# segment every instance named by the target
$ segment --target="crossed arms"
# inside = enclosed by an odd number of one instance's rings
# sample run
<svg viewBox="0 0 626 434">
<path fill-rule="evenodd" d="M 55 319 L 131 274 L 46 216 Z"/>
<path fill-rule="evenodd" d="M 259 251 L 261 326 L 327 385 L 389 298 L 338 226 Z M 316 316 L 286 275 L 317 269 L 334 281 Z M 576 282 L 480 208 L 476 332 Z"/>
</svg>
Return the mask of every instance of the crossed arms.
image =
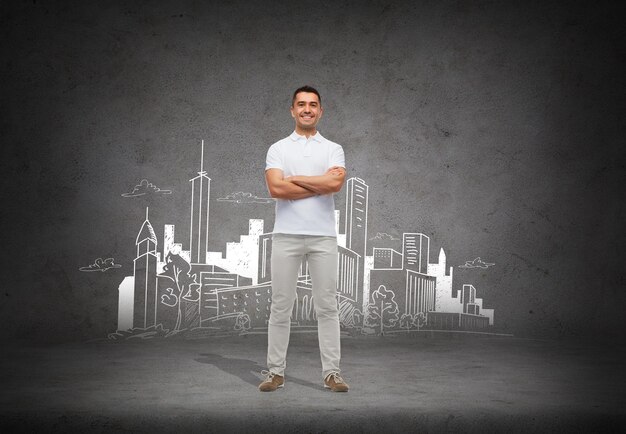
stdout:
<svg viewBox="0 0 626 434">
<path fill-rule="evenodd" d="M 345 177 L 346 172 L 344 168 L 339 166 L 332 166 L 324 175 L 316 176 L 293 176 L 285 178 L 282 170 L 278 169 L 269 169 L 265 171 L 266 181 L 271 197 L 279 199 L 293 200 L 306 198 L 318 195 L 324 195 L 338 192 L 342 187 Z"/>
</svg>

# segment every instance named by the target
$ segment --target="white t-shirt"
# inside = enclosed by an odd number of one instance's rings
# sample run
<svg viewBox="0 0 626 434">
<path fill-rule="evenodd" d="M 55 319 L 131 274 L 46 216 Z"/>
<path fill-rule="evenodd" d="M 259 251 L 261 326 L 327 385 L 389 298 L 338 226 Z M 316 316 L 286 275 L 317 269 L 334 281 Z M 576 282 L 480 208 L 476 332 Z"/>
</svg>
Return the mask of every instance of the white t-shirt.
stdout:
<svg viewBox="0 0 626 434">
<path fill-rule="evenodd" d="M 275 168 L 283 171 L 284 177 L 293 176 L 317 176 L 325 174 L 330 167 L 337 166 L 345 167 L 345 156 L 341 146 L 324 138 L 318 131 L 315 135 L 308 138 L 299 135 L 294 131 L 291 135 L 273 144 L 268 151 L 266 161 L 266 169 Z M 276 215 L 273 233 L 296 234 L 327 236 L 337 236 L 335 225 L 335 212 L 334 198 L 332 194 L 328 194 L 295 200 L 276 199 Z"/>
</svg>

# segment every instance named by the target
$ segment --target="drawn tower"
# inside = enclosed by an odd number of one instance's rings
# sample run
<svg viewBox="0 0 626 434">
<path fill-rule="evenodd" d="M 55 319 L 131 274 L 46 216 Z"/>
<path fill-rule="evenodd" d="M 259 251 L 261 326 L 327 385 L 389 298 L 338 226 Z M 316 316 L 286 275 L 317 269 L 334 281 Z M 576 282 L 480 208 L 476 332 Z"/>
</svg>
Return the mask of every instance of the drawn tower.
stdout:
<svg viewBox="0 0 626 434">
<path fill-rule="evenodd" d="M 429 261 L 429 237 L 422 233 L 404 233 L 402 246 L 403 248 L 403 268 L 406 269 L 413 270 L 426 275 Z"/>
<path fill-rule="evenodd" d="M 157 239 L 153 228 L 148 218 L 148 208 L 146 208 L 146 217 L 136 239 L 137 256 L 134 260 L 134 279 L 133 328 L 146 328 L 155 325 L 156 321 L 157 297 L 157 264 L 158 260 L 157 245 Z"/>
<path fill-rule="evenodd" d="M 364 277 L 364 263 L 367 250 L 367 226 L 368 204 L 368 186 L 362 178 L 353 177 L 348 179 L 346 186 L 346 210 L 345 225 L 346 247 L 358 255 L 357 276 L 357 280 L 356 284 L 358 297 L 356 301 L 359 308 L 363 302 L 362 298 Z"/>
<path fill-rule="evenodd" d="M 358 254 L 364 257 L 366 252 L 367 228 L 368 196 L 368 185 L 360 178 L 353 177 L 347 180 L 346 197 L 346 219 L 345 223 L 346 247 Z"/>
<path fill-rule="evenodd" d="M 207 259 L 208 241 L 209 217 L 210 184 L 211 180 L 203 169 L 204 157 L 204 140 L 202 140 L 200 170 L 197 176 L 191 179 L 192 187 L 191 213 L 190 234 L 190 259 L 192 264 L 205 264 Z"/>
<path fill-rule="evenodd" d="M 428 275 L 436 276 L 436 292 L 435 311 L 440 312 L 450 312 L 463 313 L 463 306 L 458 297 L 452 288 L 453 280 L 453 266 L 448 267 L 445 251 L 442 246 L 439 253 L 438 263 L 432 264 L 428 263 Z"/>
</svg>

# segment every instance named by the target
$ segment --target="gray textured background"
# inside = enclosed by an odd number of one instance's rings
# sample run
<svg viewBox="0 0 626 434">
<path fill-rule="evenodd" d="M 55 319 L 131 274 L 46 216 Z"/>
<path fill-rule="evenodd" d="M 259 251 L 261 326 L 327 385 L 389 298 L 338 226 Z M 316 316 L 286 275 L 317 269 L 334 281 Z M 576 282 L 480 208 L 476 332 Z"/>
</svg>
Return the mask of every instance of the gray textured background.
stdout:
<svg viewBox="0 0 626 434">
<path fill-rule="evenodd" d="M 383 231 L 400 238 L 403 232 L 421 231 L 431 236 L 431 261 L 444 246 L 451 266 L 479 256 L 497 266 L 484 271 L 456 269 L 455 286 L 473 282 L 486 307 L 495 309 L 495 330 L 526 336 L 597 336 L 621 333 L 624 306 L 624 146 L 624 31 L 616 4 L 577 5 L 541 2 L 507 5 L 497 2 L 297 2 L 171 2 L 76 2 L 72 7 L 42 0 L 1 5 L 2 88 L 0 128 L 3 152 L 2 224 L 3 230 L 2 337 L 52 341 L 103 337 L 117 327 L 117 287 L 124 276 L 132 274 L 133 245 L 147 205 L 160 240 L 164 223 L 175 223 L 179 239 L 188 232 L 189 180 L 198 169 L 200 139 L 205 139 L 213 199 L 239 190 L 265 196 L 263 169 L 267 146 L 293 131 L 288 109 L 292 89 L 308 82 L 321 90 L 326 114 L 318 129 L 345 148 L 349 175 L 362 177 L 370 186 L 370 235 Z M 221 250 L 247 232 L 247 218 L 264 218 L 269 231 L 273 222 L 273 205 L 211 204 L 210 250 Z M 173 192 L 168 196 L 132 198 L 121 197 L 143 178 Z M 112 257 L 123 267 L 103 273 L 78 272 L 97 257 Z M 343 190 L 336 198 L 338 207 L 344 206 Z"/>
</svg>

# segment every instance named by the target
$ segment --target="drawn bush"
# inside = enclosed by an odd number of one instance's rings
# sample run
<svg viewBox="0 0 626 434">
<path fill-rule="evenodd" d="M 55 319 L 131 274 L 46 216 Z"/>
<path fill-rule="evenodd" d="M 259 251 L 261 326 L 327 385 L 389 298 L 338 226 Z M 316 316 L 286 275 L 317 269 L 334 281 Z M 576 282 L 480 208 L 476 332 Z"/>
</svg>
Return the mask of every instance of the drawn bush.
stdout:
<svg viewBox="0 0 626 434">
<path fill-rule="evenodd" d="M 364 318 L 364 331 L 369 334 L 374 333 L 380 328 L 381 321 L 380 320 L 380 312 L 378 307 L 372 304 L 368 304 L 366 311 L 366 314 Z"/>
<path fill-rule="evenodd" d="M 244 333 L 250 329 L 251 327 L 251 321 L 249 315 L 245 313 L 241 313 L 237 316 L 234 327 L 235 330 L 241 332 L 239 333 Z"/>
<path fill-rule="evenodd" d="M 427 323 L 427 319 L 426 315 L 422 312 L 417 312 L 413 317 L 413 325 L 419 330 L 424 327 Z"/>
<path fill-rule="evenodd" d="M 355 324 L 355 313 L 356 309 L 353 302 L 350 300 L 342 299 L 339 304 L 339 320 L 341 325 L 347 328 L 353 328 L 358 324 Z"/>
<path fill-rule="evenodd" d="M 409 332 L 410 328 L 412 328 L 414 324 L 413 320 L 413 316 L 407 313 L 404 313 L 400 318 L 400 328 L 405 329 L 407 330 L 407 334 Z"/>
</svg>

